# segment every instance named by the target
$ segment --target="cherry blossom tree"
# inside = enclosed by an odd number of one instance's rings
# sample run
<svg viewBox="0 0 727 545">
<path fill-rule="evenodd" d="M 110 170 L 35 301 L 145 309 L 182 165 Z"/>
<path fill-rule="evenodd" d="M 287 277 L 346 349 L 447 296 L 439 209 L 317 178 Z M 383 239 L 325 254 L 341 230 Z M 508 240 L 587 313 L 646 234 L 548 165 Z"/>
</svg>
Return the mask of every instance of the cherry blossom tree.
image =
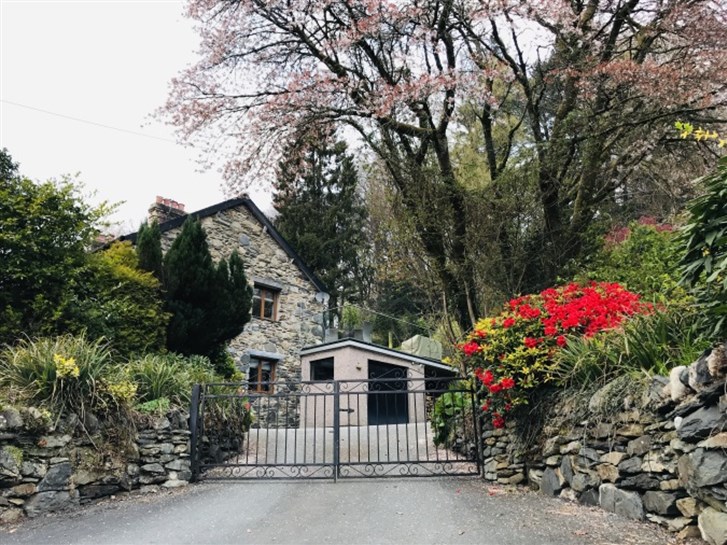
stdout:
<svg viewBox="0 0 727 545">
<path fill-rule="evenodd" d="M 457 321 L 467 329 L 480 311 L 475 280 L 475 253 L 468 246 L 468 230 L 479 207 L 469 206 L 470 195 L 459 179 L 451 151 L 463 108 L 475 109 L 482 130 L 487 169 L 485 184 L 494 194 L 504 191 L 502 174 L 527 162 L 536 175 L 542 222 L 540 237 L 544 280 L 553 277 L 564 262 L 580 252 L 581 236 L 605 199 L 612 198 L 660 145 L 675 119 L 719 119 L 719 110 L 727 101 L 724 73 L 727 68 L 727 7 L 720 1 L 704 0 L 188 0 L 187 15 L 198 22 L 202 59 L 175 78 L 164 113 L 183 139 L 205 144 L 212 153 L 225 155 L 224 176 L 233 191 L 273 168 L 285 143 L 300 139 L 306 131 L 346 127 L 381 158 L 407 212 Z M 509 237 L 497 236 L 504 255 Z"/>
</svg>

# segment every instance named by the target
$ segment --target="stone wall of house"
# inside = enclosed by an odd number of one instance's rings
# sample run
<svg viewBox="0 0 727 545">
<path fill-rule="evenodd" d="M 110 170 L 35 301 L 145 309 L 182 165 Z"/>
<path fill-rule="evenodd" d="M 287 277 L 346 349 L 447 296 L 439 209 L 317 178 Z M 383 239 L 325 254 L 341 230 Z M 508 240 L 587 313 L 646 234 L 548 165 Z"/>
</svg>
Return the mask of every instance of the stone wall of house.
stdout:
<svg viewBox="0 0 727 545">
<path fill-rule="evenodd" d="M 670 378 L 657 377 L 643 387 L 637 396 L 621 379 L 606 385 L 590 397 L 584 419 L 566 426 L 558 415 L 574 414 L 575 408 L 564 401 L 556 405 L 548 415 L 537 441 L 525 441 L 523 431 L 510 421 L 506 428 L 485 430 L 483 434 L 484 477 L 488 480 L 503 484 L 526 483 L 545 494 L 592 505 L 635 519 L 653 521 L 684 537 L 701 537 L 711 544 L 727 545 L 727 350 L 722 346 L 691 365 L 673 369 Z"/>
<path fill-rule="evenodd" d="M 227 258 L 235 249 L 243 259 L 249 281 L 258 280 L 272 286 L 279 286 L 281 291 L 276 322 L 254 319 L 246 325 L 245 330 L 232 344 L 232 350 L 242 358 L 248 348 L 285 357 L 278 368 L 278 377 L 299 380 L 300 375 L 299 354 L 300 348 L 320 343 L 323 337 L 323 314 L 326 309 L 325 303 L 316 298 L 317 289 L 265 229 L 244 206 L 238 206 L 201 219 L 206 232 L 213 259 Z M 181 227 L 162 233 L 162 249 L 166 252 L 180 231 Z"/>
<path fill-rule="evenodd" d="M 321 343 L 324 335 L 324 316 L 327 300 L 323 300 L 317 289 L 246 207 L 241 205 L 204 218 L 200 221 L 205 230 L 213 259 L 227 258 L 235 249 L 244 260 L 248 280 L 252 283 L 257 281 L 280 290 L 276 321 L 254 318 L 246 325 L 242 334 L 232 341 L 229 348 L 241 371 L 247 372 L 251 354 L 277 360 L 275 374 L 276 382 L 297 381 L 301 380 L 300 351 L 303 347 Z M 274 410 L 268 411 L 269 403 L 257 408 L 258 424 L 297 426 L 298 410 L 292 403 L 284 405 L 288 409 L 286 414 Z M 162 233 L 162 251 L 167 251 L 176 237 L 181 231 L 180 227 Z M 275 386 L 282 393 L 287 389 L 286 385 Z"/>
<path fill-rule="evenodd" d="M 34 517 L 45 513 L 63 510 L 99 498 L 133 490 L 149 492 L 186 485 L 190 479 L 188 415 L 178 409 L 163 416 L 150 418 L 139 425 L 124 452 L 105 443 L 102 434 L 103 423 L 88 414 L 82 423 L 75 414 L 52 427 L 42 412 L 34 408 L 18 409 L 7 407 L 0 411 L 0 523 L 13 523 L 25 516 Z"/>
</svg>

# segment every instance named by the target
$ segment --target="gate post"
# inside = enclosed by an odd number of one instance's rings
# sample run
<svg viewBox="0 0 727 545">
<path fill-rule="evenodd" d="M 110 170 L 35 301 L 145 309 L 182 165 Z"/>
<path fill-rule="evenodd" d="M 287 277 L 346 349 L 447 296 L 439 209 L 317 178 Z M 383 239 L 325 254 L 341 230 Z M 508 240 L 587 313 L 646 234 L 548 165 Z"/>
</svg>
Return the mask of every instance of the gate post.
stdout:
<svg viewBox="0 0 727 545">
<path fill-rule="evenodd" d="M 333 460 L 334 470 L 333 474 L 334 478 L 334 482 L 337 482 L 339 476 L 340 466 L 340 385 L 339 381 L 334 381 L 333 386 L 334 403 L 333 412 L 333 425 L 334 429 L 333 440 Z"/>
<path fill-rule="evenodd" d="M 190 406 L 189 426 L 190 428 L 190 451 L 191 473 L 191 482 L 196 482 L 199 477 L 199 463 L 198 440 L 199 429 L 198 429 L 201 389 L 200 384 L 193 384 Z"/>
<path fill-rule="evenodd" d="M 473 424 L 476 446 L 476 458 L 478 474 L 482 477 L 484 477 L 484 471 L 483 466 L 484 466 L 482 442 L 482 419 L 478 410 L 478 405 L 477 392 L 473 385 L 470 385 L 469 390 L 471 399 Z"/>
</svg>

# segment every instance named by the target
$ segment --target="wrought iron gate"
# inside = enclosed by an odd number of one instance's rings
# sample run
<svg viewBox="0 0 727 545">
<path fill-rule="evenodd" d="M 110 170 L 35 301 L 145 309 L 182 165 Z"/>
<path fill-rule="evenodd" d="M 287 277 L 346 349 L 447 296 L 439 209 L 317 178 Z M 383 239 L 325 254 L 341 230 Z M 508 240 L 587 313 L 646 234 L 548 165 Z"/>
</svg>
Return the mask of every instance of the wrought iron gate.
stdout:
<svg viewBox="0 0 727 545">
<path fill-rule="evenodd" d="M 457 379 L 396 377 L 367 380 L 283 383 L 270 383 L 270 392 L 247 392 L 245 384 L 235 383 L 196 385 L 193 390 L 190 419 L 191 439 L 191 460 L 193 479 L 227 479 L 296 478 L 321 479 L 455 475 L 479 475 L 480 469 L 478 427 L 475 423 L 475 398 L 473 392 Z"/>
</svg>

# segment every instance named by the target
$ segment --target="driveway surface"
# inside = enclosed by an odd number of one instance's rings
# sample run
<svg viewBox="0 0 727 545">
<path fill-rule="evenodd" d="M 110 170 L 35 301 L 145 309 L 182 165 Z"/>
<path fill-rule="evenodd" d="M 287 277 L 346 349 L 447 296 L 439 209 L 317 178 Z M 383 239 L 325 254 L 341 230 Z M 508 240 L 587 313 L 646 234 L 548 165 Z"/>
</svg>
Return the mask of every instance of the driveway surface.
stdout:
<svg viewBox="0 0 727 545">
<path fill-rule="evenodd" d="M 522 489 L 510 489 L 486 484 L 478 478 L 451 478 L 377 479 L 331 482 L 300 481 L 296 482 L 206 482 L 158 495 L 134 496 L 101 502 L 72 511 L 27 521 L 16 527 L 0 529 L 0 542 L 4 545 L 31 544 L 196 544 L 209 543 L 232 544 L 378 544 L 587 545 L 661 545 L 672 543 L 671 536 L 652 524 L 634 522 L 602 511 L 550 498 Z"/>
</svg>

